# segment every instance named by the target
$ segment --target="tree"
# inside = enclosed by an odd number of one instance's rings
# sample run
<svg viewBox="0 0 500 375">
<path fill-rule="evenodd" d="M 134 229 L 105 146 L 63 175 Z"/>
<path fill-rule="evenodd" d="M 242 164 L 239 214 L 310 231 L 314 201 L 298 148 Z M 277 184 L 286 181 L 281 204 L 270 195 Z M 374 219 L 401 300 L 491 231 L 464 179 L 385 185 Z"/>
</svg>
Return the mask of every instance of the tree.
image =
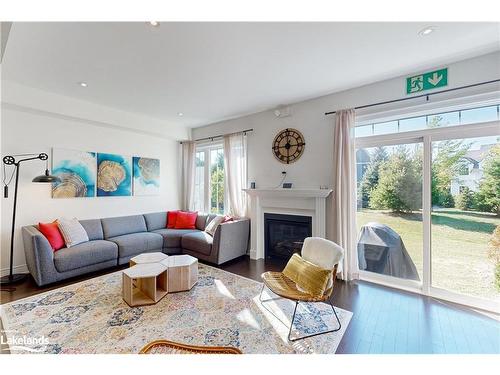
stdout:
<svg viewBox="0 0 500 375">
<path fill-rule="evenodd" d="M 500 225 L 498 225 L 494 231 L 491 238 L 489 242 L 488 257 L 495 265 L 495 283 L 496 287 L 500 290 Z"/>
<path fill-rule="evenodd" d="M 455 201 L 456 207 L 462 210 L 469 210 L 473 208 L 474 206 L 475 199 L 474 194 L 468 187 L 464 187 L 460 193 L 456 196 Z"/>
<path fill-rule="evenodd" d="M 478 192 L 476 195 L 475 203 L 477 210 L 496 213 L 497 216 L 500 216 L 500 145 L 498 144 L 490 149 L 484 160 L 484 167 L 483 169 L 484 173 L 483 178 L 480 183 Z"/>
<path fill-rule="evenodd" d="M 211 181 L 210 180 L 211 192 L 211 211 L 214 213 L 219 213 L 224 211 L 224 189 L 225 185 L 224 176 L 224 155 L 221 153 L 217 153 L 215 163 L 212 164 L 211 169 L 210 175 Z"/>
<path fill-rule="evenodd" d="M 457 141 L 450 140 L 440 142 L 437 148 L 432 164 L 431 179 L 431 188 L 432 204 L 443 207 L 454 207 L 454 200 L 451 194 L 451 182 L 454 176 L 458 174 L 460 169 L 463 165 L 463 161 L 471 144 L 464 144 L 463 141 Z"/>
<path fill-rule="evenodd" d="M 421 208 L 422 185 L 421 180 L 421 172 L 418 167 L 418 158 L 417 151 L 412 158 L 409 152 L 405 146 L 399 146 L 387 161 L 383 162 L 380 168 L 378 185 L 371 191 L 369 204 L 372 209 L 389 209 L 395 212 L 410 212 Z"/>
<path fill-rule="evenodd" d="M 377 186 L 379 179 L 379 173 L 380 167 L 384 162 L 388 160 L 388 156 L 385 147 L 377 147 L 373 152 L 370 159 L 370 163 L 367 168 L 363 176 L 363 178 L 360 184 L 358 193 L 361 200 L 361 207 L 366 208 L 369 204 L 370 194 L 373 189 Z"/>
</svg>

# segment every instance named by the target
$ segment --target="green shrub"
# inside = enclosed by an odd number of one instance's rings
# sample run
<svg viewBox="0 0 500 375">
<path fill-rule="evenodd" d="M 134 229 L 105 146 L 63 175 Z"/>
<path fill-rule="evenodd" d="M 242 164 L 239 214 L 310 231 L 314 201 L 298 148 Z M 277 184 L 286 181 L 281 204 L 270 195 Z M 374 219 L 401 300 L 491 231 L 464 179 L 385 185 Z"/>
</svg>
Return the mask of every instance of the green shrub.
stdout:
<svg viewBox="0 0 500 375">
<path fill-rule="evenodd" d="M 474 194 L 468 187 L 464 187 L 462 191 L 455 198 L 455 203 L 456 207 L 462 210 L 470 210 L 475 207 L 474 206 L 475 201 Z"/>
<path fill-rule="evenodd" d="M 416 155 L 412 158 L 404 147 L 399 147 L 381 166 L 379 172 L 379 180 L 377 186 L 371 191 L 369 203 L 371 209 L 389 209 L 395 212 L 410 212 L 421 208 L 422 188 L 418 155 Z"/>
<path fill-rule="evenodd" d="M 496 288 L 500 290 L 500 225 L 498 225 L 493 233 L 491 238 L 489 242 L 488 257 L 495 265 L 495 282 Z"/>
</svg>

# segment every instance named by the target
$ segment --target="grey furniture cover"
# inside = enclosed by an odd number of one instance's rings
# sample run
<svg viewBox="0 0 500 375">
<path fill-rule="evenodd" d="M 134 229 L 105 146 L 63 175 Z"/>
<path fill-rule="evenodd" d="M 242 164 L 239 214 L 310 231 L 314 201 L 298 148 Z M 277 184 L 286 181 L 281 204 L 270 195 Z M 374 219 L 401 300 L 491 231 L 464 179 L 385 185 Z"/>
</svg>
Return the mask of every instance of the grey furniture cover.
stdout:
<svg viewBox="0 0 500 375">
<path fill-rule="evenodd" d="M 358 260 L 360 270 L 364 270 L 400 278 L 414 280 L 420 280 L 416 267 L 407 251 L 401 238 L 398 233 L 386 225 L 374 222 L 370 222 L 361 228 L 358 238 Z"/>
</svg>

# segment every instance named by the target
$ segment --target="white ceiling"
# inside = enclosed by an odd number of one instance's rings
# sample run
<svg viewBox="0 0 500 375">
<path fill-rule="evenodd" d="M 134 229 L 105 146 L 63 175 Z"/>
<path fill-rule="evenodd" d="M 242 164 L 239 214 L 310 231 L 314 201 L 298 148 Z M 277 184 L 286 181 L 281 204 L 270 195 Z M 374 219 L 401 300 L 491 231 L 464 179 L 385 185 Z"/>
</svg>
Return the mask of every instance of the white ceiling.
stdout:
<svg viewBox="0 0 500 375">
<path fill-rule="evenodd" d="M 419 36 L 418 32 L 429 24 L 423 23 L 162 23 L 156 29 L 145 22 L 77 23 L 13 23 L 3 62 L 2 78 L 45 90 L 108 106 L 194 127 L 271 108 L 413 72 L 430 66 L 444 64 L 498 50 L 500 41 L 499 23 L 433 23 L 437 31 L 426 37 Z M 77 85 L 81 80 L 88 83 L 87 89 Z"/>
</svg>

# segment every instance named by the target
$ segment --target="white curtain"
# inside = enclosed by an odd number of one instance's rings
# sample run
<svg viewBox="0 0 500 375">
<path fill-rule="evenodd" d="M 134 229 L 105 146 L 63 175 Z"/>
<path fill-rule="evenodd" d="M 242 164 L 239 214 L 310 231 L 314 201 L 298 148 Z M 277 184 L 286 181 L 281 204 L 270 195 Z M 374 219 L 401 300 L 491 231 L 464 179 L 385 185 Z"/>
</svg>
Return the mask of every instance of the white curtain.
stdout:
<svg viewBox="0 0 500 375">
<path fill-rule="evenodd" d="M 356 191 L 355 178 L 355 156 L 354 139 L 352 135 L 355 123 L 355 111 L 352 109 L 337 111 L 335 115 L 333 153 L 333 175 L 334 183 L 332 197 L 332 228 L 333 241 L 343 247 L 345 252 L 341 272 L 342 279 L 346 280 L 350 280 L 359 278 L 359 272 L 356 241 L 355 208 Z"/>
<path fill-rule="evenodd" d="M 247 188 L 247 143 L 246 134 L 242 133 L 224 135 L 224 163 L 227 193 L 229 204 L 229 214 L 239 217 L 245 217 L 247 213 L 247 195 L 242 189 Z"/>
<path fill-rule="evenodd" d="M 194 202 L 194 193 L 195 171 L 195 159 L 196 147 L 195 142 L 191 141 L 183 141 L 181 147 L 182 145 L 182 178 L 182 194 L 181 199 L 182 209 L 187 210 L 193 210 Z"/>
</svg>

